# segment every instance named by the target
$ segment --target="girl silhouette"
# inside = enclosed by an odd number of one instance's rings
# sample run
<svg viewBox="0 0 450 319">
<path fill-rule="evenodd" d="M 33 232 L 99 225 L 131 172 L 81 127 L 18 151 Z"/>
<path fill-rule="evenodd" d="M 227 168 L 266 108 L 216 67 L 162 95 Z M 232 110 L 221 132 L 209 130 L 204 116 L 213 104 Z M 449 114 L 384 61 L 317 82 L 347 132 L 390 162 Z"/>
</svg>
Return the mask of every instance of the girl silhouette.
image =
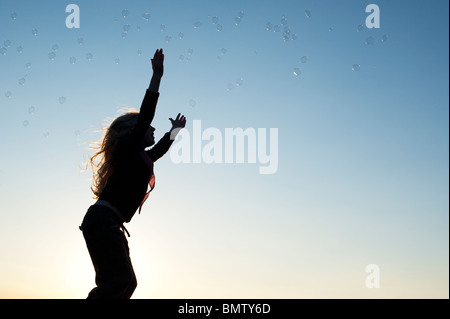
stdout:
<svg viewBox="0 0 450 319">
<path fill-rule="evenodd" d="M 106 130 L 96 152 L 87 163 L 91 165 L 94 174 L 92 189 L 96 203 L 89 207 L 80 227 L 82 231 L 96 274 L 95 281 L 97 286 L 90 291 L 87 299 L 102 298 L 130 298 L 137 286 L 137 282 L 129 254 L 128 242 L 124 233 L 129 234 L 123 224 L 129 222 L 137 210 L 141 208 L 155 184 L 154 163 L 168 151 L 179 130 L 185 126 L 186 118 L 179 113 L 174 121 L 171 117 L 172 129 L 164 135 L 155 146 L 154 135 L 155 128 L 150 125 L 154 117 L 159 94 L 159 87 L 164 69 L 163 65 L 164 59 L 163 49 L 156 50 L 152 61 L 153 75 L 143 101 L 139 112 L 129 112 L 116 118 Z M 149 151 L 144 148 L 154 145 Z"/>
</svg>

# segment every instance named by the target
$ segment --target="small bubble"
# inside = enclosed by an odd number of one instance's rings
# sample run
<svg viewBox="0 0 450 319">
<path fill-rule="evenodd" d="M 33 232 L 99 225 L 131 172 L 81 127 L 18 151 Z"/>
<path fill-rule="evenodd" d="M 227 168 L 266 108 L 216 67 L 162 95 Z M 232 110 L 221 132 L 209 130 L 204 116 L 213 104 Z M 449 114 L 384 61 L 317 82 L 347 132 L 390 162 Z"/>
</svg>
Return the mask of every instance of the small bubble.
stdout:
<svg viewBox="0 0 450 319">
<path fill-rule="evenodd" d="M 17 18 L 17 13 L 16 12 L 12 12 L 10 16 L 11 16 L 12 20 L 16 20 Z"/>
<path fill-rule="evenodd" d="M 303 56 L 302 58 L 301 56 L 300 62 L 303 63 L 307 63 L 309 59 L 308 56 Z"/>
<path fill-rule="evenodd" d="M 76 63 L 76 58 L 75 57 L 71 57 L 70 56 L 69 61 L 72 65 Z"/>
<path fill-rule="evenodd" d="M 199 21 L 196 21 L 194 24 L 194 29 L 197 29 L 201 27 L 202 25 L 203 24 Z"/>
<path fill-rule="evenodd" d="M 81 134 L 80 130 L 75 130 L 74 132 L 75 136 L 79 136 Z"/>
<path fill-rule="evenodd" d="M 365 41 L 366 46 L 367 45 L 371 45 L 374 44 L 375 41 L 373 37 L 372 36 L 368 37 Z"/>
<path fill-rule="evenodd" d="M 46 138 L 51 134 L 47 131 L 45 131 L 44 133 L 43 131 L 43 136 Z"/>
<path fill-rule="evenodd" d="M 352 70 L 355 71 L 359 71 L 360 69 L 360 65 L 358 64 L 353 64 L 352 66 Z"/>
<path fill-rule="evenodd" d="M 58 97 L 60 98 L 58 99 L 60 104 L 64 104 L 66 102 L 66 98 L 64 96 L 60 96 L 62 97 Z"/>
<path fill-rule="evenodd" d="M 52 50 L 56 52 L 57 50 L 58 52 L 59 46 L 58 44 L 54 44 L 53 46 L 52 44 Z"/>
<path fill-rule="evenodd" d="M 6 98 L 10 98 L 12 95 L 11 91 L 7 91 L 6 90 L 5 95 Z"/>
<path fill-rule="evenodd" d="M 190 99 L 189 104 L 190 107 L 195 107 L 196 105 L 196 101 L 194 99 Z"/>
<path fill-rule="evenodd" d="M 239 16 L 234 19 L 234 24 L 237 26 L 240 24 L 242 20 L 241 17 L 239 17 Z"/>
<path fill-rule="evenodd" d="M 127 36 L 127 32 L 122 32 L 121 35 L 122 39 L 125 39 Z"/>
<path fill-rule="evenodd" d="M 142 16 L 143 19 L 147 21 L 149 21 L 151 16 L 150 13 L 143 13 Z"/>
<path fill-rule="evenodd" d="M 79 45 L 83 45 L 84 41 L 85 40 L 81 37 L 77 39 L 77 41 Z"/>
<path fill-rule="evenodd" d="M 275 32 L 279 32 L 280 30 L 280 26 L 279 25 L 275 25 L 273 28 L 274 33 Z"/>
<path fill-rule="evenodd" d="M 285 16 L 283 14 L 281 21 L 280 22 L 281 26 L 283 26 L 287 25 L 287 20 Z"/>
<path fill-rule="evenodd" d="M 3 47 L 1 47 L 0 50 L 0 54 L 5 55 L 6 55 L 7 51 L 7 48 Z"/>
<path fill-rule="evenodd" d="M 9 47 L 11 46 L 11 41 L 9 40 L 5 40 L 4 42 L 4 46 L 8 48 Z"/>
<path fill-rule="evenodd" d="M 184 38 L 184 33 L 180 32 L 178 35 L 178 37 L 180 40 Z"/>
<path fill-rule="evenodd" d="M 141 28 L 142 27 L 138 26 L 136 28 L 139 33 L 141 29 Z"/>
<path fill-rule="evenodd" d="M 236 86 L 239 87 L 243 85 L 243 80 L 245 80 L 241 77 L 237 79 L 236 82 Z"/>
<path fill-rule="evenodd" d="M 31 33 L 32 33 L 33 36 L 37 36 L 38 34 L 38 30 L 36 29 L 32 29 Z"/>
<path fill-rule="evenodd" d="M 311 17 L 311 13 L 310 10 L 305 10 L 305 14 L 307 18 L 310 18 Z"/>
<path fill-rule="evenodd" d="M 334 30 L 334 27 L 329 27 L 328 31 L 331 32 L 335 31 Z"/>
<path fill-rule="evenodd" d="M 129 11 L 127 9 L 123 9 L 125 10 L 122 10 L 122 17 L 124 18 L 128 17 Z"/>
<path fill-rule="evenodd" d="M 165 42 L 168 43 L 171 41 L 172 37 L 170 36 L 166 36 L 165 38 Z"/>
<path fill-rule="evenodd" d="M 387 35 L 383 35 L 381 39 L 381 43 L 382 41 L 383 43 L 387 41 L 388 40 L 388 36 Z"/>
<path fill-rule="evenodd" d="M 266 30 L 269 31 L 273 28 L 273 24 L 269 22 L 267 22 L 266 25 Z"/>
<path fill-rule="evenodd" d="M 295 76 L 299 76 L 301 74 L 301 70 L 298 68 L 294 68 L 293 71 L 293 75 Z"/>
<path fill-rule="evenodd" d="M 131 26 L 130 24 L 125 24 L 123 27 L 123 31 L 126 32 L 128 32 L 130 30 Z"/>
<path fill-rule="evenodd" d="M 358 24 L 356 31 L 358 32 L 362 32 L 364 29 L 364 25 L 360 24 L 359 26 Z"/>
<path fill-rule="evenodd" d="M 226 54 L 227 53 L 227 49 L 226 48 L 222 48 L 221 51 L 222 54 Z"/>
<path fill-rule="evenodd" d="M 216 30 L 219 32 L 223 30 L 223 28 L 222 24 L 217 24 L 216 26 Z"/>
<path fill-rule="evenodd" d="M 238 17 L 243 18 L 245 14 L 244 11 L 240 11 L 238 14 Z"/>
<path fill-rule="evenodd" d="M 180 54 L 179 59 L 179 61 L 183 61 L 185 57 L 183 54 Z"/>
<path fill-rule="evenodd" d="M 291 37 L 292 40 L 296 40 L 297 39 L 297 35 L 296 34 L 292 34 Z"/>
<path fill-rule="evenodd" d="M 161 32 L 165 31 L 166 26 L 163 24 L 160 25 L 160 30 Z"/>
<path fill-rule="evenodd" d="M 219 20 L 220 19 L 216 16 L 212 17 L 212 22 L 213 24 L 217 24 Z"/>
<path fill-rule="evenodd" d="M 27 69 L 31 69 L 31 62 L 30 64 L 29 62 L 25 64 L 25 66 Z"/>
<path fill-rule="evenodd" d="M 26 81 L 26 79 L 24 78 L 22 78 L 18 80 L 18 83 L 23 86 L 24 86 L 24 85 Z"/>
<path fill-rule="evenodd" d="M 138 49 L 137 52 L 137 53 L 140 57 L 142 54 L 142 50 Z"/>
<path fill-rule="evenodd" d="M 55 59 L 56 55 L 54 52 L 50 52 L 49 54 L 48 52 L 48 58 L 52 61 Z"/>
<path fill-rule="evenodd" d="M 116 58 L 114 62 L 116 63 L 114 64 L 119 64 L 120 63 L 120 59 L 118 58 Z"/>
<path fill-rule="evenodd" d="M 193 49 L 192 48 L 188 48 L 187 51 L 190 56 L 193 52 Z"/>
<path fill-rule="evenodd" d="M 228 83 L 227 86 L 227 91 L 231 91 L 233 89 L 234 85 L 233 83 Z"/>
<path fill-rule="evenodd" d="M 35 111 L 35 107 L 34 106 L 30 106 L 28 109 L 28 113 L 31 114 L 33 114 Z"/>
<path fill-rule="evenodd" d="M 86 55 L 86 59 L 89 61 L 91 61 L 93 58 L 93 54 L 91 53 L 87 53 Z"/>
<path fill-rule="evenodd" d="M 22 124 L 25 128 L 26 127 L 29 125 L 29 121 L 25 120 L 22 122 Z"/>
</svg>

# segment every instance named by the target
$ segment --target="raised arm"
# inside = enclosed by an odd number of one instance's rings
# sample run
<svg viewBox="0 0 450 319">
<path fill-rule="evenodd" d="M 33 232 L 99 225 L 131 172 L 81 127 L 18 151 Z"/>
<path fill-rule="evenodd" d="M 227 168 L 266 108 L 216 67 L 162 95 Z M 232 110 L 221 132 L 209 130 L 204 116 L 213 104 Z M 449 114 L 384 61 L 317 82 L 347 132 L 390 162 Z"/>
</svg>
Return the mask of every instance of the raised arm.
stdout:
<svg viewBox="0 0 450 319">
<path fill-rule="evenodd" d="M 151 59 L 153 71 L 153 75 L 149 85 L 149 91 L 154 92 L 159 92 L 159 90 L 160 82 L 164 72 L 164 65 L 163 67 L 164 60 L 164 56 L 163 51 L 164 50 L 160 49 L 155 52 L 153 59 Z"/>
</svg>

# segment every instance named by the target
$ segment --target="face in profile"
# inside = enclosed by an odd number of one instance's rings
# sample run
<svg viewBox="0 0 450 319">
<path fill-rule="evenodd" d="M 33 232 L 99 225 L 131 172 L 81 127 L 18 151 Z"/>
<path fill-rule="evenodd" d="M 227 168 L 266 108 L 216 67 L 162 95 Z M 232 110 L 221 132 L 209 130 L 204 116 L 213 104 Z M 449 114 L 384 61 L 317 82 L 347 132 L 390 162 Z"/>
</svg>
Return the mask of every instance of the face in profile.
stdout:
<svg viewBox="0 0 450 319">
<path fill-rule="evenodd" d="M 147 147 L 151 146 L 156 143 L 155 142 L 154 134 L 155 128 L 150 125 L 144 137 L 144 146 Z"/>
</svg>

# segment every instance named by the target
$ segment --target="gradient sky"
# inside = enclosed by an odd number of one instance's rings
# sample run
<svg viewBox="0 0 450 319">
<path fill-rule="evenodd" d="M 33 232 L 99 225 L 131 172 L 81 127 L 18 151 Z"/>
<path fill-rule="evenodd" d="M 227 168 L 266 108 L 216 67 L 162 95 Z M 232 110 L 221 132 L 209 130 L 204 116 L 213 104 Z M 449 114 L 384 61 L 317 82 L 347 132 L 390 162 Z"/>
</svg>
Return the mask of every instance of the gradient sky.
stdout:
<svg viewBox="0 0 450 319">
<path fill-rule="evenodd" d="M 201 120 L 202 128 L 278 128 L 278 171 L 272 175 L 259 175 L 259 164 L 173 164 L 169 153 L 156 164 L 156 187 L 143 209 L 127 226 L 131 234 L 129 243 L 138 283 L 134 298 L 449 298 L 449 112 L 449 44 L 448 1 L 335 1 L 44 1 L 0 0 L 0 46 L 5 48 L 0 55 L 0 207 L 3 228 L 0 234 L 0 298 L 85 298 L 94 284 L 94 272 L 79 226 L 88 207 L 94 202 L 90 189 L 91 172 L 81 172 L 89 143 L 100 139 L 99 129 L 124 106 L 139 108 L 151 76 L 150 58 L 157 47 L 165 50 L 165 69 L 155 121 L 157 139 L 171 127 L 168 118 L 182 112 L 188 119 L 186 130 L 192 132 L 192 120 Z M 381 7 L 381 29 L 356 29 L 366 18 L 365 7 L 372 2 Z M 81 12 L 81 28 L 66 29 L 66 4 L 77 3 Z M 365 266 L 376 263 L 380 269 L 380 289 L 367 289 Z M 295 40 L 283 41 L 282 32 L 266 31 L 267 22 L 280 26 L 283 14 Z M 53 62 L 48 56 L 55 44 L 59 45 Z M 219 31 L 211 19 L 217 16 L 223 30 Z M 125 24 L 131 25 L 125 39 L 121 35 Z M 238 26 L 234 23 L 241 10 L 244 14 Z M 360 71 L 351 71 L 354 64 L 360 65 Z M 292 74 L 295 68 L 302 70 L 299 76 Z M 141 14 L 151 13 L 147 22 Z M 372 36 L 373 44 L 364 43 Z"/>
</svg>

